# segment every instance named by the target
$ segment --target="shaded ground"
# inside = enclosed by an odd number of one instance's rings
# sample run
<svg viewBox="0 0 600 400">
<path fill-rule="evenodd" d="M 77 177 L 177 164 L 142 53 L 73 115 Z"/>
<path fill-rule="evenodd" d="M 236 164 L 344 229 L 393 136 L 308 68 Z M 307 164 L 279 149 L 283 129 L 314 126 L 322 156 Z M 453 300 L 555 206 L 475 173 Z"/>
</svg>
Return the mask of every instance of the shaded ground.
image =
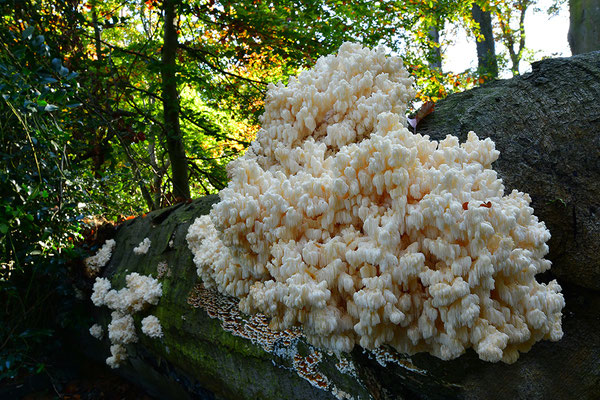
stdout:
<svg viewBox="0 0 600 400">
<path fill-rule="evenodd" d="M 80 400 L 94 400 L 98 399 L 115 400 L 153 400 L 142 389 L 123 379 L 104 366 L 87 360 L 78 358 L 74 360 L 56 359 L 47 366 L 47 370 L 35 375 L 19 377 L 16 381 L 10 381 L 0 382 L 0 399 L 44 400 L 49 399 Z"/>
</svg>

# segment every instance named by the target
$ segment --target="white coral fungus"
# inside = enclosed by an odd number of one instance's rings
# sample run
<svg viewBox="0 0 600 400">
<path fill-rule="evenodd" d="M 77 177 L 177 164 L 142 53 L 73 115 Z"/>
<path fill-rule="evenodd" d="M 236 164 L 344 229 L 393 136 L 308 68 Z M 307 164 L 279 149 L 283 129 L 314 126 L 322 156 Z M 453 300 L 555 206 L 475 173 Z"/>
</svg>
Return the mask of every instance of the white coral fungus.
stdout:
<svg viewBox="0 0 600 400">
<path fill-rule="evenodd" d="M 103 328 L 99 324 L 95 324 L 91 326 L 89 330 L 90 334 L 97 339 L 102 339 L 103 335 Z"/>
<path fill-rule="evenodd" d="M 425 351 L 445 360 L 455 358 L 471 346 L 483 360 L 513 362 L 539 339 L 559 340 L 562 336 L 561 314 L 564 303 L 558 282 L 538 283 L 534 276 L 549 269 L 551 263 L 544 258 L 550 233 L 532 212 L 529 195 L 516 191 L 504 197 L 504 186 L 490 165 L 499 155 L 490 139 L 480 140 L 472 131 L 462 145 L 452 135 L 439 142 L 408 131 L 403 113 L 413 95 L 412 81 L 398 58 L 386 57 L 383 49 L 370 50 L 346 42 L 337 55 L 320 58 L 313 69 L 291 79 L 288 87 L 270 85 L 258 137 L 244 156 L 229 165 L 230 182 L 209 216 L 199 217 L 190 228 L 187 238 L 204 285 L 216 287 L 220 292 L 240 298 L 239 308 L 246 313 L 261 312 L 271 317 L 271 327 L 281 329 L 300 324 L 310 342 L 338 352 L 351 350 L 356 343 L 370 350 L 386 343 L 407 354 Z"/>
<path fill-rule="evenodd" d="M 137 255 L 139 255 L 146 254 L 150 248 L 151 244 L 151 240 L 149 238 L 145 238 L 143 241 L 138 244 L 138 246 L 133 249 L 133 252 Z"/>
<path fill-rule="evenodd" d="M 133 317 L 129 314 L 123 314 L 118 311 L 113 311 L 111 315 L 112 320 L 108 327 L 108 332 L 109 338 L 112 343 L 123 344 L 128 344 L 137 342 L 137 336 L 135 332 Z"/>
<path fill-rule="evenodd" d="M 105 241 L 105 242 L 95 255 L 87 258 L 84 261 L 86 265 L 92 273 L 96 273 L 109 262 L 112 252 L 116 244 L 115 240 L 112 239 Z"/>
<path fill-rule="evenodd" d="M 105 278 L 97 278 L 93 289 L 92 300 L 96 306 L 100 306 L 105 305 L 111 309 L 124 313 L 134 313 L 142 310 L 147 304 L 156 305 L 162 294 L 162 285 L 155 279 L 150 276 L 141 275 L 135 272 L 126 276 L 126 287 L 120 290 L 110 289 L 110 282 Z"/>
<path fill-rule="evenodd" d="M 132 314 L 142 310 L 149 304 L 156 305 L 162 294 L 162 284 L 150 276 L 145 276 L 134 272 L 126 276 L 126 287 L 119 290 L 111 289 L 111 282 L 105 278 L 96 278 L 91 298 L 95 306 L 105 305 L 113 311 L 111 315 L 112 320 L 108 327 L 108 335 L 111 342 L 111 357 L 107 358 L 106 363 L 113 368 L 117 367 L 128 357 L 124 345 L 137 342 L 137 337 L 135 330 Z M 95 336 L 92 330 L 96 325 L 89 329 L 91 334 Z"/>
<path fill-rule="evenodd" d="M 105 304 L 105 300 L 106 296 L 111 289 L 111 284 L 108 279 L 104 278 L 97 277 L 93 286 L 93 292 L 91 298 L 92 301 L 95 306 L 99 307 Z"/>
<path fill-rule="evenodd" d="M 113 369 L 118 368 L 122 362 L 124 362 L 127 358 L 127 352 L 125 346 L 119 344 L 115 344 L 110 346 L 111 356 L 106 359 L 106 363 Z"/>
<path fill-rule="evenodd" d="M 159 338 L 163 337 L 162 327 L 158 318 L 153 315 L 149 315 L 142 320 L 142 332 L 148 336 L 152 338 Z"/>
</svg>

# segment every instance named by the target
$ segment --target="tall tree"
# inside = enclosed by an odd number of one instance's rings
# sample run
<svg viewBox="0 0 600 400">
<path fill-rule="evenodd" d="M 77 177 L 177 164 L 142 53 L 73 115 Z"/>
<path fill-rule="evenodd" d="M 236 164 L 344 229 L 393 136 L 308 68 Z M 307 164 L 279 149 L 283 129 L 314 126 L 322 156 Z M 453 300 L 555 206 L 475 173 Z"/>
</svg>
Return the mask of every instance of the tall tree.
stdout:
<svg viewBox="0 0 600 400">
<path fill-rule="evenodd" d="M 474 22 L 478 24 L 478 34 L 476 37 L 476 44 L 478 64 L 478 71 L 480 75 L 494 80 L 498 75 L 498 66 L 495 49 L 495 44 L 492 27 L 492 18 L 490 10 L 485 11 L 474 1 L 471 11 L 471 15 Z"/>
<path fill-rule="evenodd" d="M 499 38 L 505 46 L 507 48 L 511 62 L 510 68 L 513 76 L 519 75 L 519 65 L 526 49 L 525 42 L 525 19 L 527 8 L 535 2 L 531 0 L 497 0 L 492 2 L 494 13 L 498 20 L 499 31 Z"/>
<path fill-rule="evenodd" d="M 440 72 L 442 69 L 442 59 L 440 39 L 440 29 L 436 26 L 430 26 L 428 34 L 431 44 L 431 50 L 428 59 L 430 68 L 439 70 Z"/>
<path fill-rule="evenodd" d="M 570 22 L 568 37 L 569 44 L 573 55 L 593 51 L 600 50 L 600 1 L 596 0 L 569 0 Z"/>
<path fill-rule="evenodd" d="M 472 28 L 470 11 L 473 0 L 442 0 L 434 2 L 396 1 L 384 2 L 384 9 L 386 13 L 383 18 L 394 22 L 398 29 L 394 35 L 401 42 L 393 49 L 401 54 L 411 73 L 415 78 L 418 89 L 417 101 L 436 101 L 444 97 L 449 93 L 469 87 L 476 81 L 469 70 L 459 74 L 442 71 L 443 48 L 451 41 L 452 36 L 444 32 L 448 26 L 456 24 L 464 24 Z"/>
<path fill-rule="evenodd" d="M 162 96 L 164 115 L 164 132 L 166 139 L 167 150 L 171 165 L 173 189 L 173 194 L 177 200 L 190 199 L 190 194 L 187 159 L 182 139 L 179 117 L 179 95 L 176 76 L 177 62 L 176 58 L 178 45 L 178 16 L 177 9 L 179 0 L 164 0 L 163 4 L 164 20 L 164 40 L 162 50 L 161 76 L 162 80 Z"/>
</svg>

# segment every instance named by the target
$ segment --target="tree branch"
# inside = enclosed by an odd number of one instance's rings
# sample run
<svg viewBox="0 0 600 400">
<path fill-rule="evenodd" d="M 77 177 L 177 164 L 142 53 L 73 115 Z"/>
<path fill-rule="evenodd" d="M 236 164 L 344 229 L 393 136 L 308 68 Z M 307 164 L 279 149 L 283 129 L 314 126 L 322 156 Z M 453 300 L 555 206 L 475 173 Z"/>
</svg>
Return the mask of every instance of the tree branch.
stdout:
<svg viewBox="0 0 600 400">
<path fill-rule="evenodd" d="M 94 112 L 97 115 L 104 121 L 107 126 L 109 130 L 113 132 L 113 135 L 117 137 L 123 148 L 127 157 L 132 164 L 134 168 L 134 174 L 138 181 L 138 184 L 142 193 L 142 195 L 146 202 L 150 210 L 156 209 L 155 205 L 151 196 L 144 184 L 137 162 L 130 152 L 128 147 L 123 140 L 121 136 L 108 119 L 94 107 L 82 102 L 83 106 L 87 109 Z"/>
<path fill-rule="evenodd" d="M 243 145 L 247 147 L 252 143 L 245 141 L 233 138 L 226 135 L 220 134 L 214 131 L 212 131 L 207 128 L 200 123 L 194 120 L 181 109 L 180 110 L 181 118 L 190 122 L 197 127 L 204 131 L 207 135 L 221 139 L 226 140 L 230 140 Z"/>
<path fill-rule="evenodd" d="M 215 179 L 212 175 L 207 172 L 203 170 L 194 163 L 191 163 L 192 169 L 196 170 L 198 173 L 206 177 L 213 187 L 214 187 L 219 190 L 223 189 L 226 185 L 223 183 L 216 180 Z"/>
<path fill-rule="evenodd" d="M 219 67 L 208 61 L 208 60 L 205 56 L 201 54 L 204 51 L 197 49 L 181 44 L 179 44 L 179 48 L 185 50 L 193 56 L 201 61 L 212 69 L 216 71 L 225 75 L 231 76 L 245 81 L 262 85 L 266 86 L 269 83 L 244 77 L 227 71 Z"/>
<path fill-rule="evenodd" d="M 146 60 L 151 61 L 158 63 L 161 61 L 142 53 L 128 49 L 125 49 L 121 47 L 117 46 L 105 41 L 100 39 L 99 42 L 111 49 L 132 55 L 137 56 Z M 90 39 L 96 40 L 96 38 L 92 36 L 82 32 L 80 34 Z"/>
</svg>

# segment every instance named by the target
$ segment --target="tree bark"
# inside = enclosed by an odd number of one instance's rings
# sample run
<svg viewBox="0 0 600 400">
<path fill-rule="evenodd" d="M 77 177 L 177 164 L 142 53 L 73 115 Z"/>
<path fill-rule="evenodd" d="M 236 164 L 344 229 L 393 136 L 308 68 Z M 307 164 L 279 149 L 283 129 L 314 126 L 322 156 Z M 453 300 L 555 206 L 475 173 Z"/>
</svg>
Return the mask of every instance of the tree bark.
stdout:
<svg viewBox="0 0 600 400">
<path fill-rule="evenodd" d="M 100 28 L 98 22 L 96 8 L 96 1 L 91 2 L 92 10 L 92 23 L 94 30 L 94 34 L 96 54 L 98 61 L 102 61 L 102 56 L 101 35 Z"/>
<path fill-rule="evenodd" d="M 580 54 L 593 51 L 600 50 L 600 0 L 569 0 L 570 22 L 568 37 L 569 44 L 573 55 Z"/>
<path fill-rule="evenodd" d="M 429 65 L 432 69 L 436 69 L 440 71 L 442 70 L 442 61 L 440 44 L 439 37 L 439 31 L 436 26 L 432 26 L 429 28 L 428 35 L 430 40 L 434 45 L 430 52 L 429 58 Z"/>
<path fill-rule="evenodd" d="M 479 32 L 483 37 L 481 40 L 477 38 L 476 43 L 478 66 L 478 70 L 479 74 L 490 79 L 495 79 L 498 75 L 498 67 L 495 49 L 495 43 L 493 35 L 491 14 L 488 10 L 484 12 L 477 3 L 473 3 L 471 12 L 474 21 L 479 24 Z"/>
<path fill-rule="evenodd" d="M 174 198 L 179 201 L 189 199 L 190 193 L 187 162 L 179 120 L 179 96 L 176 75 L 176 56 L 178 44 L 177 21 L 177 0 L 165 0 L 163 4 L 164 18 L 164 41 L 162 51 L 162 66 L 161 71 L 163 104 L 167 150 L 171 164 L 173 191 Z"/>
<path fill-rule="evenodd" d="M 160 341 L 139 334 L 139 343 L 128 347 L 130 358 L 117 372 L 145 386 L 158 398 L 183 397 L 187 390 L 191 397 L 238 399 L 334 399 L 346 394 L 358 399 L 505 399 L 532 398 L 588 399 L 597 397 L 600 378 L 596 370 L 600 357 L 600 240 L 600 211 L 597 200 L 600 196 L 600 101 L 600 51 L 568 59 L 550 59 L 533 64 L 533 72 L 508 80 L 495 81 L 470 91 L 452 95 L 437 104 L 435 112 L 423 120 L 418 130 L 438 140 L 452 133 L 463 141 L 470 130 L 495 141 L 501 157 L 493 166 L 503 180 L 507 192 L 516 189 L 530 193 L 536 216 L 545 221 L 552 234 L 549 258 L 553 263 L 552 269 L 537 280 L 545 282 L 556 277 L 563 288 L 566 304 L 563 314 L 563 339 L 555 343 L 544 341 L 537 343 L 513 365 L 482 362 L 471 349 L 453 361 L 444 361 L 423 353 L 408 357 L 388 349 L 369 352 L 356 347 L 352 353 L 336 356 L 308 345 L 298 331 L 273 332 L 269 330 L 265 317 L 245 316 L 237 311 L 235 300 L 202 288 L 185 239 L 189 226 L 196 217 L 208 213 L 211 205 L 220 200 L 214 195 L 155 212 L 123 223 L 116 236 L 117 245 L 103 275 L 110 278 L 115 288 L 123 288 L 125 275 L 134 271 L 159 277 L 164 292 L 157 307 L 147 312 L 159 317 L 165 335 Z M 109 342 L 97 342 L 85 331 L 80 339 L 82 349 L 95 357 L 108 358 Z M 153 244 L 146 255 L 135 255 L 131 250 L 147 236 Z M 94 309 L 95 319 L 105 326 L 110 319 L 108 309 Z"/>
</svg>

